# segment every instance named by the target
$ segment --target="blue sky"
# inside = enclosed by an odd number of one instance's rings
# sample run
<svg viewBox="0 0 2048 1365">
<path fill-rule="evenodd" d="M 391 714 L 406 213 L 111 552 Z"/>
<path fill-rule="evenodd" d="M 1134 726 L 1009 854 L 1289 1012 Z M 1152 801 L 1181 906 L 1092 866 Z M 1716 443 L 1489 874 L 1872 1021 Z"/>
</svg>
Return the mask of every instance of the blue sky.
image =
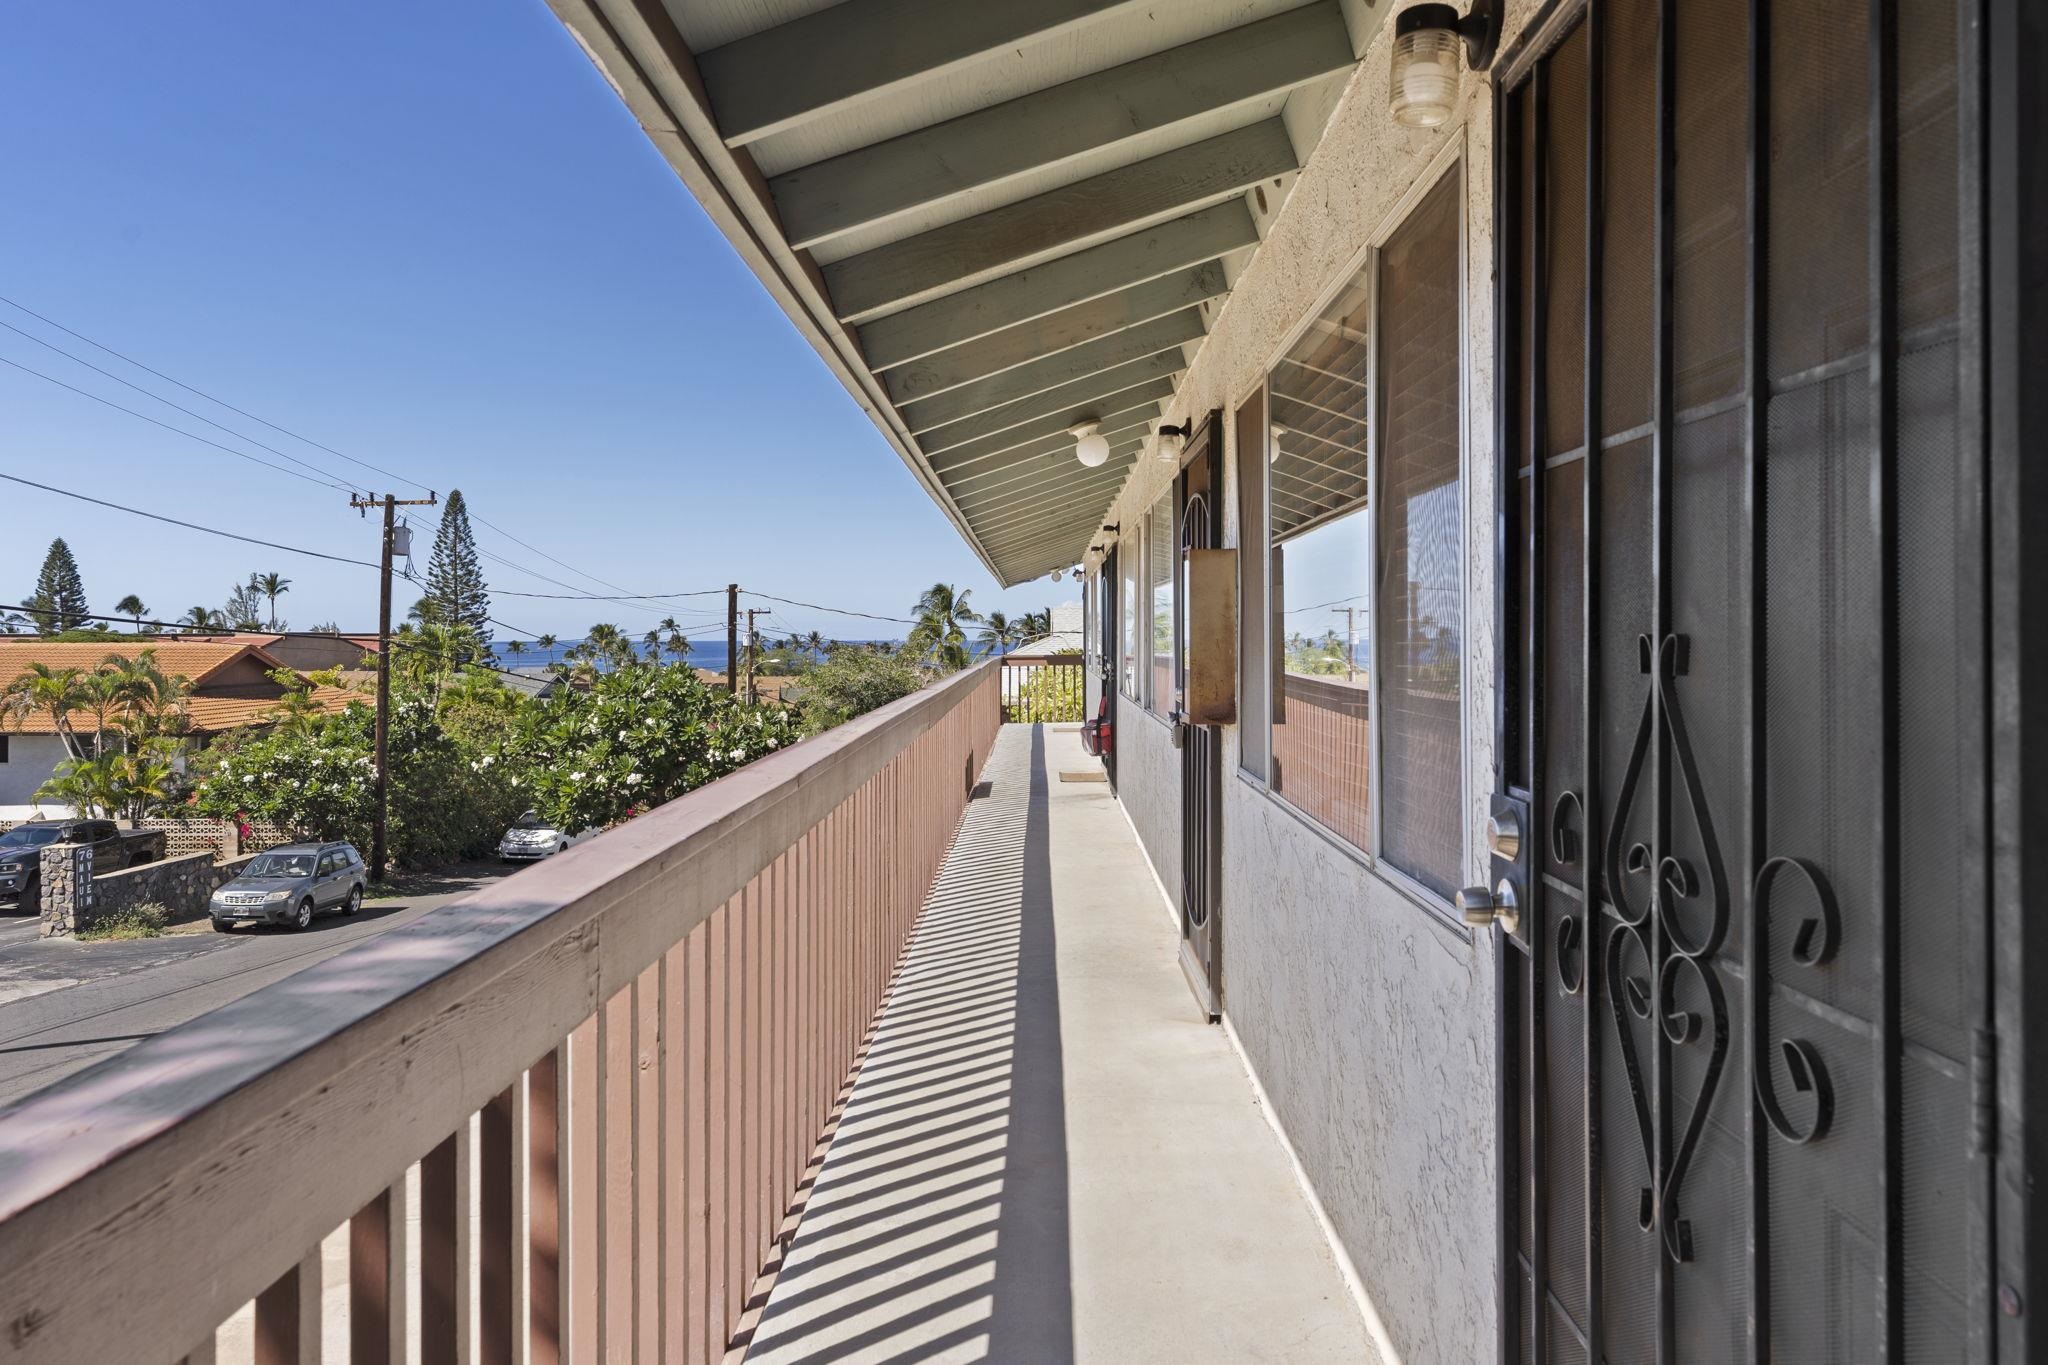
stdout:
<svg viewBox="0 0 2048 1365">
<path fill-rule="evenodd" d="M 583 572 L 569 572 L 479 526 L 481 548 L 585 587 L 590 573 L 642 593 L 741 585 L 836 607 L 898 616 L 935 579 L 971 587 L 976 606 L 1016 612 L 1078 597 L 1070 581 L 1001 592 L 879 435 L 745 270 L 541 0 L 453 0 L 313 6 L 221 0 L 195 6 L 118 2 L 11 8 L 0 48 L 0 163 L 8 166 L 9 204 L 0 224 L 0 295 L 263 418 L 441 490 L 461 486 L 475 513 Z M 375 536 L 338 491 L 248 464 L 0 364 L 0 470 L 213 525 L 336 554 L 374 558 Z M 97 611 L 132 590 L 166 618 L 221 601 L 252 570 L 279 570 L 295 581 L 279 610 L 294 623 L 374 624 L 375 573 L 214 539 L 1 485 L 0 597 L 27 593 L 52 535 L 72 544 Z M 595 619 L 643 631 L 660 613 L 622 605 L 518 599 L 502 591 L 563 589 L 488 563 L 498 617 L 534 633 L 573 634 Z M 195 399 L 0 304 L 0 318 L 288 453 L 382 489 L 388 481 Z M 241 443 L 3 329 L 0 356 L 209 437 Z M 859 622 L 780 607 L 768 626 L 856 636 Z"/>
</svg>

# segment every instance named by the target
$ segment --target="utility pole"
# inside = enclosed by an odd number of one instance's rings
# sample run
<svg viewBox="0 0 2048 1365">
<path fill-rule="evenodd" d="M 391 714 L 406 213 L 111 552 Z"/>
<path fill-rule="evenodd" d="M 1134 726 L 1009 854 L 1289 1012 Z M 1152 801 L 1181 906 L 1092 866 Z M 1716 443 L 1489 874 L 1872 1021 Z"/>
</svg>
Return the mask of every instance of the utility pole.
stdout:
<svg viewBox="0 0 2048 1365">
<path fill-rule="evenodd" d="M 427 499 L 401 500 L 388 493 L 381 498 L 351 496 L 350 506 L 365 514 L 370 507 L 382 507 L 381 559 L 376 701 L 374 731 L 374 805 L 370 862 L 372 879 L 381 882 L 385 879 L 387 845 L 389 673 L 393 557 L 396 538 L 395 507 L 437 504 L 437 494 L 431 493 Z"/>
<path fill-rule="evenodd" d="M 755 617 L 764 613 L 767 609 L 748 609 L 747 614 L 746 655 L 747 662 L 746 673 L 745 699 L 748 704 L 757 702 L 758 636 L 755 625 Z"/>
<path fill-rule="evenodd" d="M 1355 660 L 1357 645 L 1356 617 L 1360 609 L 1354 606 L 1332 608 L 1333 614 L 1344 614 L 1347 618 L 1345 669 L 1347 682 L 1355 681 L 1356 673 Z"/>
<path fill-rule="evenodd" d="M 738 696 L 737 676 L 738 660 L 738 612 L 739 588 L 737 584 L 729 584 L 727 591 L 727 639 L 728 651 L 727 682 L 729 695 Z"/>
</svg>

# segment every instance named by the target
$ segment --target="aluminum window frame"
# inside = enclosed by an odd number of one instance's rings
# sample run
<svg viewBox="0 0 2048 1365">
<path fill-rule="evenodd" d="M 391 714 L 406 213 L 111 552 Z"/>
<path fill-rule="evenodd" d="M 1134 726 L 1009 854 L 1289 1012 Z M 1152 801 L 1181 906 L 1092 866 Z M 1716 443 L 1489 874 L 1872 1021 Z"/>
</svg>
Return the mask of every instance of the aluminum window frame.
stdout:
<svg viewBox="0 0 2048 1365">
<path fill-rule="evenodd" d="M 1238 409 L 1250 402 L 1263 402 L 1269 441 L 1272 418 L 1270 374 L 1333 301 L 1364 272 L 1372 323 L 1368 341 L 1366 548 L 1367 563 L 1368 759 L 1367 789 L 1370 847 L 1362 848 L 1273 787 L 1272 695 L 1255 716 L 1248 709 L 1240 723 L 1266 726 L 1266 773 L 1245 767 L 1241 737 L 1237 777 L 1469 942 L 1472 936 L 1447 898 L 1382 856 L 1383 791 L 1381 690 L 1383 641 L 1378 617 L 1380 521 L 1384 500 L 1381 457 L 1386 397 L 1381 379 L 1380 256 L 1384 245 L 1402 228 L 1429 193 L 1454 176 L 1458 203 L 1458 471 L 1459 747 L 1457 796 L 1458 866 L 1469 876 L 1472 857 L 1473 730 L 1471 717 L 1473 668 L 1471 581 L 1473 431 L 1470 158 L 1462 127 L 1427 165 L 1354 254 L 1350 256 L 1263 362 L 1257 383 L 1232 409 L 1232 430 Z M 1239 553 L 1272 553 L 1271 477 L 1265 479 L 1257 502 L 1257 527 L 1238 526 Z M 1248 620 L 1255 610 L 1266 678 L 1273 679 L 1274 583 L 1268 564 L 1266 601 L 1242 605 Z"/>
</svg>

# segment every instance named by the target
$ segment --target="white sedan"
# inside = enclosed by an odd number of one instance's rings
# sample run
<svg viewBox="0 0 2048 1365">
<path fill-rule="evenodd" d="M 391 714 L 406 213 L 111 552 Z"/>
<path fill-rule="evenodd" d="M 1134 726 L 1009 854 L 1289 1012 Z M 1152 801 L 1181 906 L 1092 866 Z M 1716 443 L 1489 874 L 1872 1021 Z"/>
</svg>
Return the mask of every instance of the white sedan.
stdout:
<svg viewBox="0 0 2048 1365">
<path fill-rule="evenodd" d="M 588 832 L 571 834 L 558 829 L 533 811 L 528 811 L 512 824 L 500 840 L 497 853 L 502 861 L 534 861 L 557 854 L 588 837 Z"/>
</svg>

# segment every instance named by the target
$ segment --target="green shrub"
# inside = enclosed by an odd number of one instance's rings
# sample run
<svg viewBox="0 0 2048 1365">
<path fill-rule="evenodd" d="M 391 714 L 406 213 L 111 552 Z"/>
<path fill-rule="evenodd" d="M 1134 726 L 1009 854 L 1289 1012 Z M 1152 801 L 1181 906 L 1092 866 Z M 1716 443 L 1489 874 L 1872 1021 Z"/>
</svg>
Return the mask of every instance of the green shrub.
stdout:
<svg viewBox="0 0 2048 1365">
<path fill-rule="evenodd" d="M 1005 720 L 1025 722 L 1079 722 L 1085 718 L 1085 672 L 1081 666 L 1047 665 L 1034 669 L 1019 684 L 1014 701 L 1006 709 Z"/>
<path fill-rule="evenodd" d="M 158 903 L 144 902 L 98 920 L 75 936 L 80 941 L 130 940 L 159 937 L 173 918 L 169 909 Z"/>
<path fill-rule="evenodd" d="M 862 645 L 841 645 L 833 648 L 824 661 L 813 665 L 802 672 L 800 705 L 805 731 L 816 734 L 921 689 L 925 680 L 912 657 L 888 648 Z"/>
<path fill-rule="evenodd" d="M 607 826 L 687 793 L 801 737 L 795 714 L 778 704 L 749 705 L 703 682 L 688 666 L 630 663 L 593 676 L 587 687 L 565 687 L 523 713 L 521 731 L 506 755 L 527 804 L 559 828 L 574 831 Z"/>
</svg>

